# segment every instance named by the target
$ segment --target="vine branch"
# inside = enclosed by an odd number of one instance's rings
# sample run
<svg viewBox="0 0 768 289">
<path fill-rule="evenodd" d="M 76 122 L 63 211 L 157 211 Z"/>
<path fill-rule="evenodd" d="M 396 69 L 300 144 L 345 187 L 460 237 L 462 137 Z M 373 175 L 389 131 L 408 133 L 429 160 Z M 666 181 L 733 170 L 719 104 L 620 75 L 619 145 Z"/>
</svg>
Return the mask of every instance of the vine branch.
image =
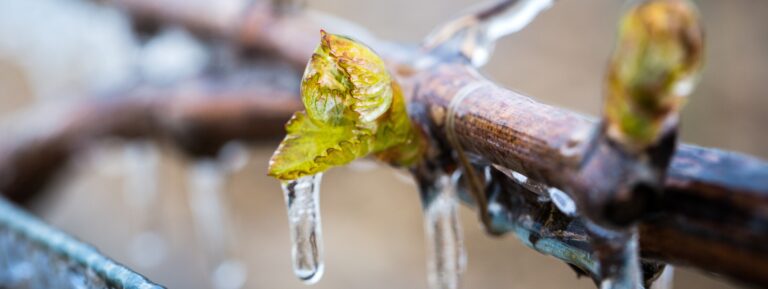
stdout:
<svg viewBox="0 0 768 289">
<path fill-rule="evenodd" d="M 580 176 L 574 164 L 582 159 L 599 124 L 592 119 L 567 110 L 539 103 L 528 97 L 495 85 L 465 63 L 441 60 L 434 66 L 413 66 L 413 59 L 423 52 L 384 42 L 371 45 L 386 58 L 394 75 L 403 86 L 412 119 L 419 124 L 439 143 L 447 144 L 443 127 L 451 100 L 462 87 L 478 83 L 482 85 L 457 108 L 454 127 L 458 141 L 467 152 L 551 186 L 577 193 L 577 197 L 589 198 L 589 187 L 601 184 L 601 175 Z M 662 199 L 654 200 L 640 216 L 640 244 L 643 257 L 672 263 L 692 266 L 754 284 L 768 285 L 768 209 L 768 164 L 753 157 L 736 153 L 682 144 L 675 149 L 664 185 Z M 281 126 L 291 113 L 302 108 L 294 92 L 261 90 L 239 92 L 237 97 L 214 97 L 191 100 L 183 97 L 131 98 L 105 102 L 85 102 L 68 124 L 46 136 L 1 145 L 0 154 L 0 192 L 18 201 L 34 196 L 87 144 L 96 139 L 115 137 L 169 140 L 183 151 L 195 156 L 210 156 L 229 140 L 255 140 L 282 135 Z M 113 0 L 116 4 L 128 10 L 139 21 L 181 24 L 199 35 L 226 40 L 244 48 L 271 51 L 295 67 L 303 67 L 315 46 L 320 26 L 308 17 L 280 16 L 266 4 L 254 4 L 243 13 L 208 19 L 200 16 L 212 14 L 189 10 L 195 5 L 177 1 Z M 604 164 L 616 166 L 621 162 Z"/>
</svg>

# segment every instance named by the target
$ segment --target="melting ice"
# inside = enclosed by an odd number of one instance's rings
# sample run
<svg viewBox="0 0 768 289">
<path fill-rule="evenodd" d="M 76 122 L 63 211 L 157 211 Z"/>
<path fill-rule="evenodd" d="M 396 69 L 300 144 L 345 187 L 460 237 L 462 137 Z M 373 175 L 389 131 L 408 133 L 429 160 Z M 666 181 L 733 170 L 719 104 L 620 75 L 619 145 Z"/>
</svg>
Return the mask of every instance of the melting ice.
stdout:
<svg viewBox="0 0 768 289">
<path fill-rule="evenodd" d="M 322 173 L 303 177 L 296 180 L 283 182 L 282 187 L 287 207 L 292 245 L 292 261 L 294 273 L 297 277 L 307 284 L 313 284 L 321 279 L 323 272 L 322 247 L 322 233 L 320 224 L 319 203 L 319 190 Z"/>
</svg>

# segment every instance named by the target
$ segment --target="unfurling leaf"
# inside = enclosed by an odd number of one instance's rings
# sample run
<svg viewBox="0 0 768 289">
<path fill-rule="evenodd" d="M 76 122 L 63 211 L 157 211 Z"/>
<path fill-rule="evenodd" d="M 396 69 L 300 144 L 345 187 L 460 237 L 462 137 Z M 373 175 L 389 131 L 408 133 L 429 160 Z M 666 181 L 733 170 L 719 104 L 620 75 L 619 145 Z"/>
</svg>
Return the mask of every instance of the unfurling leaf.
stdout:
<svg viewBox="0 0 768 289">
<path fill-rule="evenodd" d="M 282 180 L 291 180 L 325 171 L 332 167 L 346 164 L 358 158 L 374 153 L 382 160 L 398 165 L 409 165 L 417 161 L 423 147 L 408 117 L 402 93 L 397 83 L 392 80 L 383 62 L 370 48 L 349 38 L 331 34 L 321 31 L 321 42 L 309 61 L 301 83 L 301 95 L 306 111 L 296 113 L 286 126 L 287 135 L 270 160 L 269 175 Z"/>
<path fill-rule="evenodd" d="M 607 98 L 604 110 L 608 132 L 613 139 L 636 149 L 642 149 L 655 142 L 660 136 L 665 122 L 676 116 L 684 102 L 684 98 L 692 91 L 702 66 L 703 50 L 703 34 L 695 7 L 689 0 L 652 0 L 641 2 L 629 10 L 620 23 L 618 39 L 610 64 L 606 81 Z"/>
</svg>

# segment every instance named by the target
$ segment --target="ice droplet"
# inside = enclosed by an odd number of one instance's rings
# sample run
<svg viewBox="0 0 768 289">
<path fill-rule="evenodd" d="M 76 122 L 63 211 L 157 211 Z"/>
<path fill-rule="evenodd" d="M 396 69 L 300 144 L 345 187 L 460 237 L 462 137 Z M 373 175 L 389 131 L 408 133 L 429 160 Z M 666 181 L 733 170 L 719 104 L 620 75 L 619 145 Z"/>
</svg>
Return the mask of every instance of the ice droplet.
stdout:
<svg viewBox="0 0 768 289">
<path fill-rule="evenodd" d="M 424 206 L 425 222 L 428 256 L 428 280 L 431 289 L 455 289 L 460 287 L 461 276 L 466 266 L 466 256 L 464 247 L 462 231 L 458 217 L 458 200 L 456 183 L 447 175 L 437 176 L 435 183 L 427 189 L 432 192 L 426 192 L 429 197 L 423 199 L 427 202 Z"/>
<path fill-rule="evenodd" d="M 306 284 L 313 284 L 320 280 L 323 274 L 322 245 L 322 238 L 321 223 L 319 211 L 319 189 L 322 177 L 321 173 L 303 177 L 295 180 L 283 182 L 282 187 L 288 212 L 289 226 L 292 244 L 292 259 L 294 274 Z"/>
<path fill-rule="evenodd" d="M 561 212 L 568 216 L 576 216 L 576 205 L 574 201 L 564 192 L 551 186 L 548 190 L 550 198 L 552 201 Z"/>
</svg>

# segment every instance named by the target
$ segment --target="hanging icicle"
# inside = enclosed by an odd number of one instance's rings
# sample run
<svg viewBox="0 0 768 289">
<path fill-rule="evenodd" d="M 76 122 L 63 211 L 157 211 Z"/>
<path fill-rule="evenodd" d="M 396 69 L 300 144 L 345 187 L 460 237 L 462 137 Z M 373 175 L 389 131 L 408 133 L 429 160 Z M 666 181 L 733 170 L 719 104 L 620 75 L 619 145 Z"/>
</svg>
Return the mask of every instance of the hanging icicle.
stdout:
<svg viewBox="0 0 768 289">
<path fill-rule="evenodd" d="M 463 243 L 463 236 L 458 214 L 457 182 L 460 173 L 456 172 L 453 178 L 441 173 L 432 183 L 423 187 L 422 195 L 428 260 L 428 281 L 431 289 L 453 289 L 460 288 L 461 276 L 466 266 L 466 255 Z"/>
<path fill-rule="evenodd" d="M 301 85 L 302 100 L 306 111 L 296 112 L 286 125 L 286 136 L 271 158 L 269 164 L 269 175 L 281 180 L 288 210 L 292 243 L 293 269 L 298 278 L 309 284 L 319 281 L 323 273 L 321 233 L 319 211 L 319 188 L 322 172 L 336 166 L 344 165 L 373 153 L 379 160 L 398 166 L 411 166 L 419 160 L 424 146 L 409 119 L 401 89 L 388 72 L 382 59 L 366 46 L 348 37 L 331 34 L 321 30 L 321 41 L 306 68 Z"/>
<path fill-rule="evenodd" d="M 323 173 L 302 177 L 296 180 L 284 181 L 282 185 L 288 212 L 292 251 L 292 261 L 294 273 L 297 277 L 307 284 L 313 284 L 320 280 L 323 274 L 322 245 L 322 234 L 319 207 L 319 189 Z"/>
<path fill-rule="evenodd" d="M 158 213 L 162 207 L 162 199 L 158 194 L 160 158 L 160 152 L 157 146 L 148 142 L 133 142 L 124 146 L 123 157 L 125 180 L 124 190 L 126 201 L 132 211 L 131 215 L 136 216 L 135 221 L 139 227 L 139 232 L 132 236 L 129 245 L 130 255 L 134 262 L 140 266 L 147 268 L 158 266 L 166 258 L 168 247 L 167 241 L 161 233 L 160 222 L 161 217 Z"/>
<path fill-rule="evenodd" d="M 212 255 L 219 257 L 223 256 L 226 246 L 225 236 L 226 232 L 225 227 L 223 201 L 221 197 L 224 184 L 224 176 L 222 171 L 214 160 L 198 160 L 191 168 L 188 179 L 190 205 L 198 232 L 205 242 L 205 245 Z"/>
<path fill-rule="evenodd" d="M 638 248 L 637 244 L 639 240 L 636 233 L 632 235 L 629 241 L 623 244 L 621 250 L 615 253 L 617 255 L 607 258 L 612 262 L 603 262 L 599 266 L 606 266 L 611 275 L 609 275 L 600 282 L 600 289 L 635 289 L 642 288 L 642 273 L 639 265 Z"/>
<path fill-rule="evenodd" d="M 507 0 L 495 2 L 490 6 L 486 6 L 476 9 L 470 13 L 441 26 L 427 37 L 423 47 L 432 50 L 438 50 L 445 49 L 449 52 L 457 52 L 468 60 L 473 66 L 480 67 L 487 63 L 494 49 L 496 41 L 505 36 L 519 31 L 525 27 L 541 12 L 552 6 L 555 0 Z"/>
<path fill-rule="evenodd" d="M 233 229 L 233 224 L 229 209 L 226 205 L 225 192 L 225 184 L 228 168 L 222 162 L 221 158 L 198 160 L 192 167 L 188 179 L 190 206 L 192 210 L 196 228 L 207 250 L 210 282 L 214 289 L 238 289 L 244 287 L 247 276 L 247 268 L 242 262 L 233 257 L 231 250 L 234 246 Z"/>
<path fill-rule="evenodd" d="M 639 289 L 643 288 L 642 270 L 640 265 L 637 228 L 633 227 L 625 231 L 618 231 L 604 228 L 588 222 L 587 231 L 590 236 L 592 246 L 595 251 L 599 266 L 599 281 L 601 289 Z"/>
</svg>

